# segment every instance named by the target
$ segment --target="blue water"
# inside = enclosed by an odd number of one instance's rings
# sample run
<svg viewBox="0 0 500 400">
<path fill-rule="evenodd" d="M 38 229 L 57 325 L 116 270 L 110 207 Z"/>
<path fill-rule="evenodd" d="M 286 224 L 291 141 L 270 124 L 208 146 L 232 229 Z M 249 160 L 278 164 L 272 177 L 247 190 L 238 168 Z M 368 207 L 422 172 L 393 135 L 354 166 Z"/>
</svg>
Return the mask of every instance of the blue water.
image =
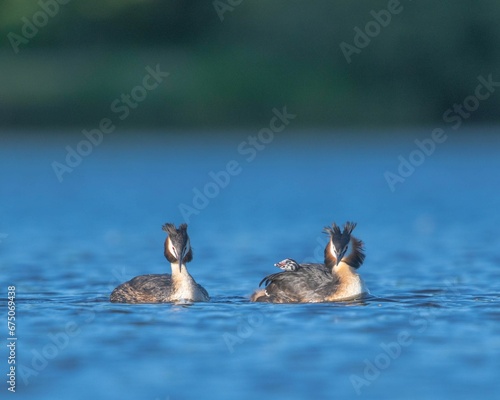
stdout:
<svg viewBox="0 0 500 400">
<path fill-rule="evenodd" d="M 16 285 L 17 399 L 231 399 L 436 398 L 497 398 L 500 387 L 500 213 L 500 176 L 499 137 L 476 129 L 452 135 L 391 190 L 383 174 L 398 170 L 398 155 L 406 159 L 417 148 L 413 140 L 429 138 L 431 130 L 423 129 L 392 136 L 369 131 L 363 136 L 339 132 L 303 135 L 284 132 L 252 153 L 248 137 L 256 132 L 235 132 L 229 136 L 197 135 L 181 138 L 113 132 L 59 182 L 51 163 L 64 161 L 67 145 L 75 148 L 83 137 L 78 133 L 73 136 L 4 135 L 0 152 L 0 226 L 1 338 L 7 338 L 7 286 Z M 367 258 L 360 271 L 372 294 L 362 302 L 294 305 L 251 304 L 247 299 L 263 276 L 277 271 L 273 263 L 287 257 L 308 261 L 320 258 L 326 240 L 320 230 L 332 222 L 342 223 L 348 220 L 357 221 L 356 235 L 365 241 Z M 140 274 L 169 272 L 169 266 L 163 257 L 163 222 L 181 223 L 187 217 L 194 254 L 190 272 L 211 294 L 212 302 L 187 305 L 125 305 L 108 303 L 109 292 L 118 284 Z M 193 205 L 196 189 L 202 190 L 214 179 L 208 174 L 225 169 L 230 161 L 233 174 L 225 187 L 214 188 L 201 208 Z M 0 353 L 0 371 L 8 373 L 6 339 Z M 194 213 L 181 215 L 179 204 L 193 207 Z"/>
</svg>

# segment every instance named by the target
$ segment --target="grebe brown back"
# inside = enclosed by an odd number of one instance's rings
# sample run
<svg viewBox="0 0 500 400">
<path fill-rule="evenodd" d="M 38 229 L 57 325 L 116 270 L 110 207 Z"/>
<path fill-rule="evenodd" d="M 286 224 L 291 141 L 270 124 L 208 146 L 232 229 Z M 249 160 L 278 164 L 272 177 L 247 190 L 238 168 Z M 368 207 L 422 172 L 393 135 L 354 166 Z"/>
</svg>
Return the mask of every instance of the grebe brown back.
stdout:
<svg viewBox="0 0 500 400">
<path fill-rule="evenodd" d="M 193 256 L 186 224 L 181 224 L 178 229 L 172 223 L 163 224 L 163 229 L 168 235 L 165 241 L 164 248 L 164 255 L 171 264 L 172 274 L 153 274 L 137 276 L 129 281 L 122 284 L 113 290 L 110 297 L 110 302 L 129 303 L 159 303 L 166 302 L 187 301 L 194 302 L 210 300 L 208 293 L 201 285 L 197 284 L 187 270 L 186 264 L 192 260 Z"/>
<path fill-rule="evenodd" d="M 324 231 L 331 237 L 325 249 L 325 264 L 294 264 L 289 262 L 286 268 L 294 269 L 266 276 L 261 282 L 259 286 L 263 283 L 266 285 L 265 289 L 258 290 L 251 296 L 251 301 L 262 302 L 282 303 L 297 302 L 301 303 L 339 301 L 353 299 L 369 292 L 361 278 L 356 271 L 362 264 L 365 257 L 362 241 L 350 235 L 357 224 L 346 222 L 343 232 L 334 222 L 331 227 L 326 227 Z M 350 244 L 351 251 L 347 256 L 346 254 Z"/>
</svg>

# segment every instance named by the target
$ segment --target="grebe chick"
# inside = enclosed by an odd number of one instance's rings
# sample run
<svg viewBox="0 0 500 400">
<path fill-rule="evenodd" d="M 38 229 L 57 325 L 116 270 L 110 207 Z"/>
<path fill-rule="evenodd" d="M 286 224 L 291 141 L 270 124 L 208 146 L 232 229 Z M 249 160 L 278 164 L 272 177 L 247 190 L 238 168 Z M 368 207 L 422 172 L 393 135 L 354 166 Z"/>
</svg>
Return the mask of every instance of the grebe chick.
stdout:
<svg viewBox="0 0 500 400">
<path fill-rule="evenodd" d="M 186 301 L 193 302 L 206 301 L 210 300 L 208 293 L 201 285 L 197 284 L 186 268 L 186 264 L 192 260 L 193 256 L 189 237 L 187 233 L 187 224 L 181 224 L 178 229 L 172 223 L 163 224 L 163 229 L 168 235 L 164 244 L 164 254 L 167 260 L 170 261 L 172 274 L 151 274 L 138 276 L 116 287 L 111 294 L 110 299 L 111 302 L 127 303 L 156 303 Z"/>
<path fill-rule="evenodd" d="M 357 224 L 347 221 L 342 232 L 334 222 L 331 227 L 326 227 L 324 231 L 329 234 L 330 239 L 325 248 L 325 264 L 298 264 L 299 268 L 292 271 L 286 271 L 270 275 L 264 278 L 259 286 L 263 283 L 266 285 L 265 289 L 257 290 L 251 297 L 251 301 L 261 302 L 284 303 L 296 302 L 301 303 L 339 301 L 354 299 L 368 292 L 363 281 L 356 271 L 363 263 L 365 256 L 362 241 L 350 235 Z M 346 256 L 349 245 L 352 251 Z"/>
<path fill-rule="evenodd" d="M 294 271 L 300 268 L 300 264 L 295 261 L 295 260 L 288 258 L 278 262 L 273 265 L 285 271 Z"/>
</svg>

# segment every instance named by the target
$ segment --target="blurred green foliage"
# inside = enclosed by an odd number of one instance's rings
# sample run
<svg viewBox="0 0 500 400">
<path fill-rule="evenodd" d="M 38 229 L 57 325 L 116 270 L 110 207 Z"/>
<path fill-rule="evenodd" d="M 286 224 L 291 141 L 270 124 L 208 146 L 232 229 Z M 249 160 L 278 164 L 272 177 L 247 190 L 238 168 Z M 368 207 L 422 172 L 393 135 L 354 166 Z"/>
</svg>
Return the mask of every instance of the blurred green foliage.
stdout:
<svg viewBox="0 0 500 400">
<path fill-rule="evenodd" d="M 374 19 L 373 13 L 388 8 L 389 1 L 224 0 L 214 1 L 175 0 L 49 0 L 31 1 L 3 0 L 0 6 L 1 63 L 0 86 L 0 118 L 3 127 L 94 127 L 101 118 L 112 116 L 111 103 L 141 84 L 146 67 L 159 65 L 171 74 L 157 89 L 151 90 L 122 123 L 121 127 L 257 127 L 270 118 L 272 108 L 287 105 L 289 111 L 297 115 L 296 125 L 317 127 L 439 125 L 446 110 L 474 93 L 478 76 L 492 74 L 494 81 L 500 81 L 500 4 L 499 0 L 471 1 L 400 0 L 400 11 L 371 38 L 369 44 L 352 55 L 349 64 L 340 47 L 341 42 L 353 45 L 357 27 L 362 30 Z M 495 123 L 499 122 L 500 91 L 482 103 L 470 118 L 473 123 Z M 28 20 L 38 31 L 30 39 L 22 35 Z M 17 36 L 25 39 L 17 44 L 17 54 L 13 40 Z"/>
</svg>

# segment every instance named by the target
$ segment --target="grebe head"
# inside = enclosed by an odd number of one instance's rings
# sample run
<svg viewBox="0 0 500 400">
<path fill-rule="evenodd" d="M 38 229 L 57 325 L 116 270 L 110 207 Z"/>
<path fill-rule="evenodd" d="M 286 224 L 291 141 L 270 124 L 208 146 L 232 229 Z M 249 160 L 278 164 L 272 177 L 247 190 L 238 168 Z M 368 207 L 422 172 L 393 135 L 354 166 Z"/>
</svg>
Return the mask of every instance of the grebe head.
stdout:
<svg viewBox="0 0 500 400">
<path fill-rule="evenodd" d="M 163 230 L 169 235 L 165 241 L 164 250 L 164 254 L 168 261 L 179 264 L 179 269 L 181 269 L 181 265 L 191 261 L 193 256 L 189 237 L 187 233 L 187 224 L 180 224 L 178 230 L 173 223 L 167 223 L 163 226 Z"/>
<path fill-rule="evenodd" d="M 283 270 L 288 271 L 295 271 L 301 267 L 299 265 L 295 260 L 287 258 L 273 265 Z"/>
<path fill-rule="evenodd" d="M 330 240 L 325 249 L 325 260 L 332 260 L 334 257 L 334 266 L 338 265 L 346 253 L 348 249 L 351 237 L 351 234 L 357 223 L 347 222 L 345 223 L 343 232 L 341 232 L 339 226 L 333 223 L 331 228 L 329 227 L 325 227 L 324 231 L 330 235 Z"/>
</svg>

